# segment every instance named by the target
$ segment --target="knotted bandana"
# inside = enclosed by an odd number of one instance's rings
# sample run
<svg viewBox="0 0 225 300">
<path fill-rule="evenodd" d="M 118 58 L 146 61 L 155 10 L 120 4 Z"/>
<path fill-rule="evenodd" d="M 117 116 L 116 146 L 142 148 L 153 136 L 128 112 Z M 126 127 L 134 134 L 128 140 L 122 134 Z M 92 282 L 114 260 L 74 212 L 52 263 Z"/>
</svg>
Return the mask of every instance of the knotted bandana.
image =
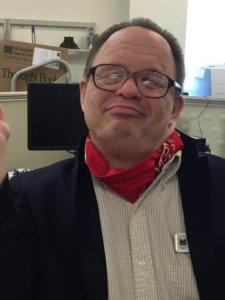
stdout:
<svg viewBox="0 0 225 300">
<path fill-rule="evenodd" d="M 183 149 L 183 143 L 178 132 L 174 131 L 168 139 L 162 144 L 160 148 L 154 151 L 147 157 L 142 161 L 136 165 L 128 169 L 109 168 L 110 167 L 104 158 L 95 147 L 92 142 L 89 135 L 87 136 L 86 141 L 85 150 L 86 158 L 86 162 L 92 174 L 94 175 L 102 181 L 113 190 L 121 196 L 125 198 L 132 203 L 136 201 L 140 195 L 153 181 L 161 171 L 163 167 L 174 155 L 177 151 Z"/>
</svg>

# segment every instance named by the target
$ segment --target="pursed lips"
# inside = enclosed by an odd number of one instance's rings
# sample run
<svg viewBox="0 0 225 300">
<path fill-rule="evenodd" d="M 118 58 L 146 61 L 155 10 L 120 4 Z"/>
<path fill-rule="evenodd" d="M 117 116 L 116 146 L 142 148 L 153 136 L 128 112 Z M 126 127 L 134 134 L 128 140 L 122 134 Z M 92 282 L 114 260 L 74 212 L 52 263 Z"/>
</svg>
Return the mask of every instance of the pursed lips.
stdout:
<svg viewBox="0 0 225 300">
<path fill-rule="evenodd" d="M 106 108 L 105 111 L 111 112 L 111 113 L 119 115 L 124 115 L 137 117 L 141 116 L 146 115 L 146 113 L 138 108 L 131 106 L 119 104 L 117 104 Z"/>
</svg>

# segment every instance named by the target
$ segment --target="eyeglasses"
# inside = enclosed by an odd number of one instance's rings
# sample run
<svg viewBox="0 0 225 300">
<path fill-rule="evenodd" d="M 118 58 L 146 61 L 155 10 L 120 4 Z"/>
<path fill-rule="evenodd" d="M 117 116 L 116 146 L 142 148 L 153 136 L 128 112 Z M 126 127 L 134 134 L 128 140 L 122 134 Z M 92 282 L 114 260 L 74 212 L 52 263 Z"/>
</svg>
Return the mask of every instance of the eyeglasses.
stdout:
<svg viewBox="0 0 225 300">
<path fill-rule="evenodd" d="M 152 70 L 144 70 L 137 72 L 132 73 L 123 67 L 118 65 L 108 64 L 100 64 L 89 69 L 88 76 L 91 75 L 93 76 L 93 80 L 96 87 L 106 91 L 116 91 L 121 88 L 126 81 L 129 77 L 133 77 L 139 90 L 142 95 L 151 98 L 160 98 L 165 96 L 170 88 L 170 87 L 174 87 L 180 94 L 182 90 L 181 86 L 177 82 L 166 75 Z"/>
</svg>

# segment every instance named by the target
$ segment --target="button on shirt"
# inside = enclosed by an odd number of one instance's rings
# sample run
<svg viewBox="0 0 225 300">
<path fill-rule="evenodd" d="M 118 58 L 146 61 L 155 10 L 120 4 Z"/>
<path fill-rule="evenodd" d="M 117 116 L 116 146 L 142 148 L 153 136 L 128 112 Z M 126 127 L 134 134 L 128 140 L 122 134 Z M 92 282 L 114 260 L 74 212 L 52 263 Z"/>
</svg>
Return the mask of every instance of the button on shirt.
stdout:
<svg viewBox="0 0 225 300">
<path fill-rule="evenodd" d="M 177 232 L 185 232 L 184 222 L 178 180 L 176 173 L 179 167 L 181 159 L 181 154 L 179 151 L 164 167 L 161 173 L 149 187 L 145 191 L 134 204 L 130 203 L 93 176 L 93 180 L 99 209 L 104 245 L 106 258 L 109 300 L 196 300 L 200 299 L 198 293 L 189 253 L 179 253 L 175 251 L 174 237 Z"/>
</svg>

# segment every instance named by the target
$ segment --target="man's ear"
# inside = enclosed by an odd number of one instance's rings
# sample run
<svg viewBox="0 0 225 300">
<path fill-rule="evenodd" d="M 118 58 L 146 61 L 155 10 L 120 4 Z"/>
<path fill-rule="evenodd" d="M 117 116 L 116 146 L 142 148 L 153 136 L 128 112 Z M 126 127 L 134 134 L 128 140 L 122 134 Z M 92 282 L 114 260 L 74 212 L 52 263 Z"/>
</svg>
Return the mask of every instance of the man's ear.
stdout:
<svg viewBox="0 0 225 300">
<path fill-rule="evenodd" d="M 80 102 L 82 110 L 83 112 L 83 108 L 85 99 L 85 94 L 87 85 L 87 81 L 84 79 L 83 78 L 80 82 L 79 86 L 80 90 Z"/>
<path fill-rule="evenodd" d="M 176 120 L 180 114 L 184 106 L 185 101 L 184 96 L 180 94 L 174 101 L 174 104 L 172 114 L 174 120 Z"/>
</svg>

